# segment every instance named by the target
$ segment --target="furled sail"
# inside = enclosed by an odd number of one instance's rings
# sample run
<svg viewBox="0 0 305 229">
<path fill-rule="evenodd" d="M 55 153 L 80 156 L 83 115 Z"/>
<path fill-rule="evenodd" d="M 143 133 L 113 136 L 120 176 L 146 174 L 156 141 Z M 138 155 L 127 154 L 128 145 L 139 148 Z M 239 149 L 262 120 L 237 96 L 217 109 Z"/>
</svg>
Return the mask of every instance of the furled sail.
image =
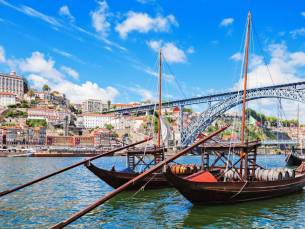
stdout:
<svg viewBox="0 0 305 229">
<path fill-rule="evenodd" d="M 163 117 L 161 117 L 161 134 L 162 140 L 165 146 L 166 145 L 167 145 L 169 139 L 171 139 L 171 131 L 170 126 L 167 120 Z"/>
</svg>

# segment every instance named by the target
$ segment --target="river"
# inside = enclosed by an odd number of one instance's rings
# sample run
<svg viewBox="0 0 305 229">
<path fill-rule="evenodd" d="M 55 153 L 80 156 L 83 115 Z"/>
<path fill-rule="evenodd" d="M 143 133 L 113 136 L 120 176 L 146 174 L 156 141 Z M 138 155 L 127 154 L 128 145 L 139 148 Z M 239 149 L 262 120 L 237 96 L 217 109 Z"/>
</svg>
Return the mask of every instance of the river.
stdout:
<svg viewBox="0 0 305 229">
<path fill-rule="evenodd" d="M 304 216 L 305 208 L 305 192 L 268 200 L 221 206 L 194 206 L 174 189 L 164 189 L 162 190 L 133 192 L 127 191 L 114 198 L 73 223 L 67 228 L 225 228 L 257 228 L 261 227 L 276 228 L 290 227 L 297 228 L 305 228 Z M 74 169 L 19 191 L 0 198 L 0 228 L 47 228 L 65 219 L 94 201 L 112 189 L 89 171 L 83 166 Z M 82 158 L 0 158 L 0 192 L 79 161 Z M 284 155 L 271 155 L 269 156 L 259 156 L 258 161 L 264 166 L 271 167 L 284 166 Z M 125 157 L 106 157 L 93 162 L 104 168 L 111 168 L 113 164 L 122 169 L 125 164 Z M 194 156 L 186 156 L 178 160 L 187 162 L 200 159 Z"/>
</svg>

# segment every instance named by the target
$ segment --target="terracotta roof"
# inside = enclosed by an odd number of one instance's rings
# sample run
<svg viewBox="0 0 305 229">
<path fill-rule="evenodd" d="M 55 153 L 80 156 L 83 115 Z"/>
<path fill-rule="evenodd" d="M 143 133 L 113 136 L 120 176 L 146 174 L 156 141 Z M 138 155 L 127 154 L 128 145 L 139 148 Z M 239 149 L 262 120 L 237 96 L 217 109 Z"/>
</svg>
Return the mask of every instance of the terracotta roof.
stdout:
<svg viewBox="0 0 305 229">
<path fill-rule="evenodd" d="M 105 114 L 91 113 L 84 113 L 86 114 L 82 114 L 82 117 L 86 116 L 90 116 L 103 117 L 115 117 L 115 115 L 111 114 Z"/>
<path fill-rule="evenodd" d="M 117 107 L 115 106 L 124 107 L 129 107 L 140 106 L 140 104 L 138 103 L 122 104 L 118 104 L 120 103 L 116 104 L 112 104 L 112 106 L 113 106 Z"/>
<path fill-rule="evenodd" d="M 12 95 L 16 96 L 17 95 L 11 92 L 0 92 L 0 95 Z"/>
</svg>

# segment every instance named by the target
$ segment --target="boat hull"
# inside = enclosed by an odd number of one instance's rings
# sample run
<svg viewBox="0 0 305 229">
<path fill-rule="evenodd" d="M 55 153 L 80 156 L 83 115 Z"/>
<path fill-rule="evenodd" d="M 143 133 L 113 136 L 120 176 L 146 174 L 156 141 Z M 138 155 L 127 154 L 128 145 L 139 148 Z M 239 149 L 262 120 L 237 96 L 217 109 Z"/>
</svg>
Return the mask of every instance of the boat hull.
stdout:
<svg viewBox="0 0 305 229">
<path fill-rule="evenodd" d="M 249 201 L 272 198 L 279 196 L 285 195 L 303 190 L 303 186 L 305 185 L 305 175 L 300 176 L 296 178 L 292 178 L 288 180 L 274 181 L 259 181 L 237 182 L 196 182 L 181 178 L 174 175 L 168 170 L 165 175 L 169 182 L 187 199 L 194 204 L 208 205 L 211 204 L 228 204 Z"/>
<path fill-rule="evenodd" d="M 88 169 L 98 177 L 108 184 L 114 188 L 117 188 L 139 175 L 139 173 L 131 173 L 123 172 L 111 171 L 99 168 L 91 163 L 85 165 Z M 132 190 L 137 190 L 143 187 L 146 189 L 153 189 L 166 188 L 171 187 L 171 184 L 170 184 L 162 173 L 154 173 L 156 174 L 151 174 L 146 177 L 143 179 L 132 185 L 127 189 Z"/>
<path fill-rule="evenodd" d="M 296 155 L 291 153 L 292 154 L 289 154 L 286 158 L 286 162 L 288 166 L 297 166 L 301 165 L 301 163 L 305 161 L 305 159 L 301 158 Z"/>
</svg>

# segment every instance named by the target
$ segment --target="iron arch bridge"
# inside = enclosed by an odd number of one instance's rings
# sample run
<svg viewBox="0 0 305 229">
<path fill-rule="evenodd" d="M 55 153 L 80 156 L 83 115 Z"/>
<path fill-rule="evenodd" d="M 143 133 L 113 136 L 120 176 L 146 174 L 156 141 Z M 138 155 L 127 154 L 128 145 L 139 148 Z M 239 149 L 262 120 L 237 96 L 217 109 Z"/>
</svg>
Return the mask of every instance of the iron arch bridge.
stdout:
<svg viewBox="0 0 305 229">
<path fill-rule="evenodd" d="M 232 108 L 242 103 L 243 92 L 238 93 L 230 96 L 225 99 L 214 104 L 210 106 L 204 111 L 200 115 L 198 118 L 191 123 L 186 128 L 182 130 L 181 137 L 181 146 L 185 147 L 195 141 L 200 133 L 201 133 L 218 118 L 227 111 Z M 286 88 L 258 88 L 255 90 L 247 90 L 247 101 L 265 98 L 281 98 L 300 102 L 305 103 L 305 91 L 301 89 L 297 89 L 293 87 L 288 87 Z"/>
<path fill-rule="evenodd" d="M 161 103 L 163 108 L 174 107 L 180 107 L 187 106 L 195 104 L 200 104 L 216 102 L 222 101 L 232 97 L 240 93 L 240 91 L 229 91 L 231 92 L 218 93 L 210 94 L 202 96 L 183 99 L 175 100 Z M 254 91 L 263 90 L 287 89 L 300 90 L 304 90 L 305 88 L 305 81 L 302 81 L 298 82 L 285 84 L 281 84 L 263 87 L 257 88 L 252 88 L 247 90 L 247 93 L 256 92 Z M 139 106 L 126 108 L 107 111 L 102 113 L 114 113 L 118 114 L 129 113 L 137 113 L 137 112 L 153 110 L 158 108 L 158 105 L 152 104 L 146 104 Z"/>
</svg>

